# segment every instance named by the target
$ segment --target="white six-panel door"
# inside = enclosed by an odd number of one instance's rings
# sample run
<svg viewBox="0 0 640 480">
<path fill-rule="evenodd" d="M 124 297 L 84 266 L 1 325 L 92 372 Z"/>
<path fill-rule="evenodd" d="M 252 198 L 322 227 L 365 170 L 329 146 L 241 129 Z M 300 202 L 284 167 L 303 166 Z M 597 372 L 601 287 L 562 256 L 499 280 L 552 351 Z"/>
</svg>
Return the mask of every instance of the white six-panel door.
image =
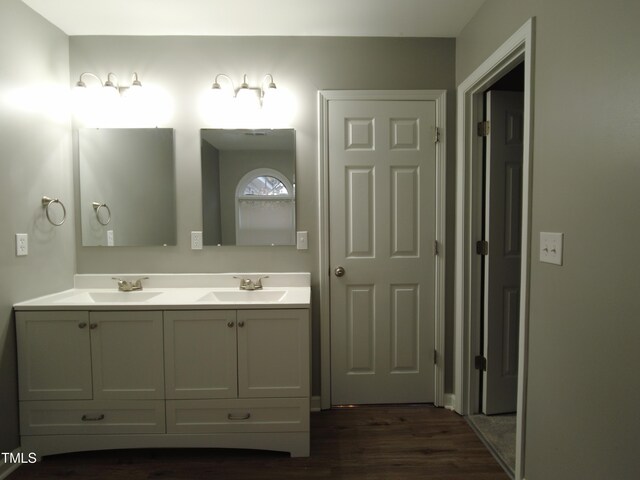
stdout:
<svg viewBox="0 0 640 480">
<path fill-rule="evenodd" d="M 435 269 L 434 250 L 436 219 L 436 150 L 433 137 L 436 124 L 436 106 L 434 101 L 396 101 L 342 100 L 329 102 L 329 187 L 331 282 L 331 378 L 332 404 L 433 402 L 434 396 L 434 369 Z"/>
</svg>

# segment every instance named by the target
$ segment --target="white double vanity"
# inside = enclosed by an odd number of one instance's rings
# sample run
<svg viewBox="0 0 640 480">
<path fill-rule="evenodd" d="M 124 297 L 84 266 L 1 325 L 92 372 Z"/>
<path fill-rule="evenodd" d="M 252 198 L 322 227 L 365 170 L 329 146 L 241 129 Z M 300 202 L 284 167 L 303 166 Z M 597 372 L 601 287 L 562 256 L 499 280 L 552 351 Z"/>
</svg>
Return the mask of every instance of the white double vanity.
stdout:
<svg viewBox="0 0 640 480">
<path fill-rule="evenodd" d="M 290 452 L 291 456 L 309 456 L 310 364 L 310 278 L 308 273 L 269 273 L 261 289 L 245 290 L 238 288 L 243 278 L 255 281 L 266 274 L 200 274 L 124 275 L 129 282 L 143 276 L 143 290 L 120 291 L 112 275 L 76 275 L 74 289 L 16 304 L 21 450 L 44 455 L 96 449 L 177 447 L 213 447 L 260 449 Z"/>
</svg>

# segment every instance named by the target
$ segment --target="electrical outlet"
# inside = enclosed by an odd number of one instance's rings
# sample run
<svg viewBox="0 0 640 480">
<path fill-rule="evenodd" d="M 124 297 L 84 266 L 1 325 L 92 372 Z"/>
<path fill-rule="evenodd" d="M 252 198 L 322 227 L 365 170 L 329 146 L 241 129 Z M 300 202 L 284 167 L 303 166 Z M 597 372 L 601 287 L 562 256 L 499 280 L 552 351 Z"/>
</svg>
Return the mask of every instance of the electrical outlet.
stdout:
<svg viewBox="0 0 640 480">
<path fill-rule="evenodd" d="M 563 233 L 540 232 L 540 261 L 542 262 L 554 264 L 558 265 L 562 265 L 563 253 Z"/>
<path fill-rule="evenodd" d="M 194 250 L 202 250 L 203 246 L 203 239 L 202 232 L 200 231 L 192 231 L 191 234 L 191 249 Z"/>
<path fill-rule="evenodd" d="M 16 256 L 24 256 L 28 255 L 28 234 L 16 234 Z"/>
</svg>

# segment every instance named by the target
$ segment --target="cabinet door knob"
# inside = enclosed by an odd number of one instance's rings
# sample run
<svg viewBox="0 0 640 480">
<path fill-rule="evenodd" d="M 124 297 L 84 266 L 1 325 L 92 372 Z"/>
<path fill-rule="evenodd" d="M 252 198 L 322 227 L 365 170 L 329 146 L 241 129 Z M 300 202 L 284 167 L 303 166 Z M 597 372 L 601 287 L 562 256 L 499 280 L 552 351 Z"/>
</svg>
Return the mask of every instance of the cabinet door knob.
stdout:
<svg viewBox="0 0 640 480">
<path fill-rule="evenodd" d="M 234 322 L 233 321 L 229 321 L 227 324 L 227 325 L 229 328 L 233 328 L 234 324 Z"/>
<path fill-rule="evenodd" d="M 96 323 L 91 323 L 90 325 L 90 329 L 96 329 L 98 326 L 98 324 Z"/>
<path fill-rule="evenodd" d="M 245 322 L 243 321 L 239 321 L 238 324 L 238 326 L 242 328 L 243 326 L 244 328 Z"/>
<path fill-rule="evenodd" d="M 78 324 L 78 327 L 81 329 L 86 328 L 87 324 L 86 322 L 82 322 Z"/>
</svg>

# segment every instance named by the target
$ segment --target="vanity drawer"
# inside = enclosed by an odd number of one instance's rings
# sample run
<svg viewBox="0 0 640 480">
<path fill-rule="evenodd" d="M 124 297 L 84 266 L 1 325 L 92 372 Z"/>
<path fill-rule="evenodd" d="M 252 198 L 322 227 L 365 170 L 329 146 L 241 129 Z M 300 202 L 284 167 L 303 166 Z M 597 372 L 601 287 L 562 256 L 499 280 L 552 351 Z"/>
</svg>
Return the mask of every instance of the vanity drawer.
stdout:
<svg viewBox="0 0 640 480">
<path fill-rule="evenodd" d="M 242 432 L 296 432 L 309 430 L 309 398 L 286 398 L 280 399 L 270 398 L 264 399 L 171 400 L 167 400 L 167 433 L 199 433 Z"/>
<path fill-rule="evenodd" d="M 34 401 L 20 402 L 20 413 L 21 435 L 87 434 L 161 433 L 165 433 L 165 402 L 161 400 L 99 401 Z"/>
</svg>

